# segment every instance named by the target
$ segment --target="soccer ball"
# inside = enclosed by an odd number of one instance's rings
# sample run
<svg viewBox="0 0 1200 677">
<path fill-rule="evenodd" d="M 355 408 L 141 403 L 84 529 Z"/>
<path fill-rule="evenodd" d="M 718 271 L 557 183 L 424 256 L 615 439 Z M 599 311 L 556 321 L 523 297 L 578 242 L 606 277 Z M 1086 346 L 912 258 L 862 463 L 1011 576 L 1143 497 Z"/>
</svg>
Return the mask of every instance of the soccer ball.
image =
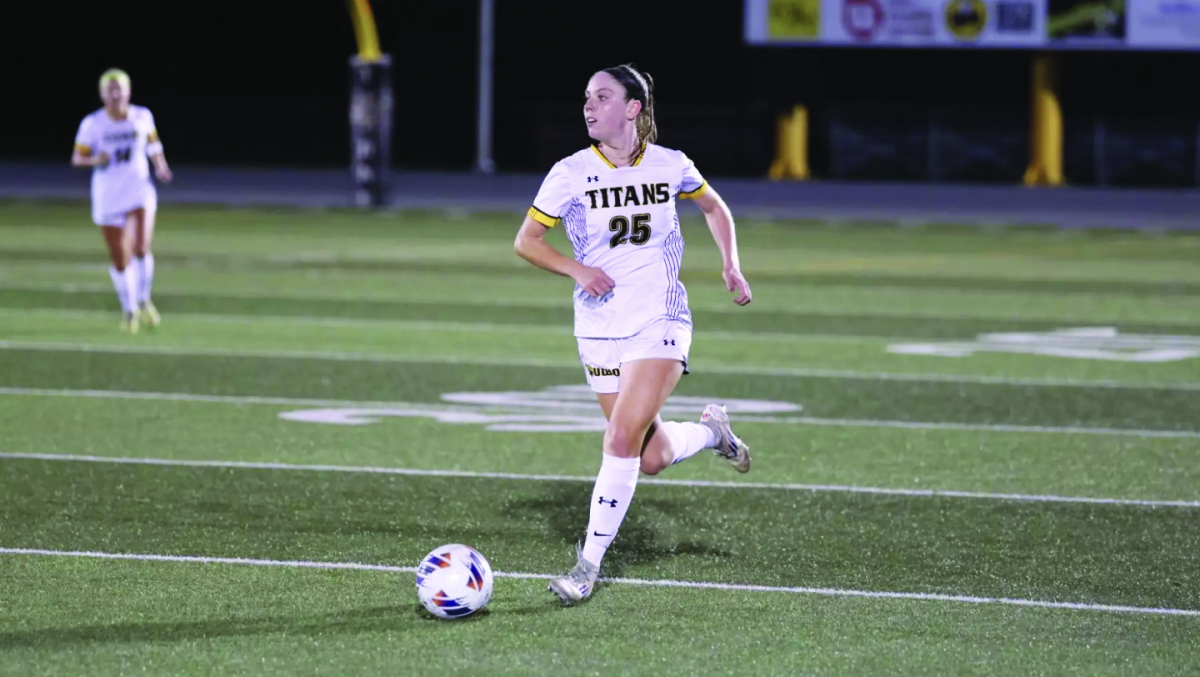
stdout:
<svg viewBox="0 0 1200 677">
<path fill-rule="evenodd" d="M 416 586 L 419 600 L 430 613 L 440 618 L 452 619 L 465 617 L 483 608 L 489 602 L 493 588 L 493 575 L 489 562 L 477 551 L 463 544 L 448 544 L 433 550 L 421 562 L 417 569 Z"/>
</svg>

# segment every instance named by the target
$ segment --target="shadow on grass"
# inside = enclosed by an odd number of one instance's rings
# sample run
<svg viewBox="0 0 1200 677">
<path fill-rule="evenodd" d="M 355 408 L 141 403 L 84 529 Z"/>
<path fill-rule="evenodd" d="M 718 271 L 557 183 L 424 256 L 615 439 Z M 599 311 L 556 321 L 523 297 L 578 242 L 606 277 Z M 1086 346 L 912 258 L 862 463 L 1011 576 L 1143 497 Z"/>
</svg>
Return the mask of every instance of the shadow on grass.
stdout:
<svg viewBox="0 0 1200 677">
<path fill-rule="evenodd" d="M 382 606 L 309 616 L 269 616 L 246 618 L 213 619 L 187 622 L 140 622 L 54 628 L 0 633 L 0 648 L 45 648 L 52 649 L 69 645 L 101 642 L 110 643 L 168 642 L 228 637 L 270 635 L 275 634 L 309 636 L 336 634 L 352 634 L 387 631 L 402 631 L 411 626 L 412 620 L 400 605 Z"/>
<path fill-rule="evenodd" d="M 603 563 L 603 575 L 607 577 L 621 577 L 626 568 L 652 563 L 664 558 L 680 556 L 694 556 L 728 558 L 732 556 L 729 551 L 696 541 L 667 542 L 649 525 L 661 519 L 686 519 L 693 508 L 687 500 L 672 500 L 636 496 L 629 513 Z M 553 537 L 564 544 L 564 571 L 574 564 L 573 546 L 585 538 L 589 515 L 590 488 L 582 491 L 581 485 L 564 484 L 550 487 L 541 497 L 514 502 L 506 506 L 506 512 L 525 513 L 532 512 L 543 516 Z"/>
</svg>

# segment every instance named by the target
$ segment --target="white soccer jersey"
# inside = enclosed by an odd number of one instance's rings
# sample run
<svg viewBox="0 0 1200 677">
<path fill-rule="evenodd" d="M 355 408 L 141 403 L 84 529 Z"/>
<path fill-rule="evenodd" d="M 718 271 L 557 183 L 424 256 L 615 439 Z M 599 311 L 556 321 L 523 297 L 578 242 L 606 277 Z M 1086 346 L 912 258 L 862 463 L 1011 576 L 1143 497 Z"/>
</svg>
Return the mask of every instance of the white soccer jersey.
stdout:
<svg viewBox="0 0 1200 677">
<path fill-rule="evenodd" d="M 675 198 L 698 198 L 708 189 L 705 181 L 685 153 L 648 143 L 632 166 L 615 168 L 594 145 L 556 163 L 543 183 L 528 214 L 544 226 L 563 224 L 578 262 L 601 269 L 616 282 L 613 291 L 601 298 L 591 297 L 577 284 L 574 297 L 576 337 L 594 338 L 629 338 L 656 320 L 669 319 L 692 325 L 686 290 L 678 278 L 684 250 Z"/>
<path fill-rule="evenodd" d="M 83 119 L 75 140 L 76 148 L 93 156 L 103 152 L 110 158 L 107 167 L 93 169 L 91 185 L 93 216 L 97 223 L 109 222 L 131 210 L 141 207 L 152 208 L 156 202 L 156 193 L 150 175 L 146 151 L 147 144 L 158 139 L 153 115 L 146 107 L 131 106 L 125 120 L 113 120 L 102 107 Z"/>
</svg>

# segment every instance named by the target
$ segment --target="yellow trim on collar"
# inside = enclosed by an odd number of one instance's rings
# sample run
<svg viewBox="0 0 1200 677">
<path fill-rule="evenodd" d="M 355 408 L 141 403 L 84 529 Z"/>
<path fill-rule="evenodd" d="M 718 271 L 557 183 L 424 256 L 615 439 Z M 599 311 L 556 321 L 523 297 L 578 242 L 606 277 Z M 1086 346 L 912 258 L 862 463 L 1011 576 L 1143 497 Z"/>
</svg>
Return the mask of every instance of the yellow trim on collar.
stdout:
<svg viewBox="0 0 1200 677">
<path fill-rule="evenodd" d="M 591 148 L 610 169 L 618 169 L 600 150 L 597 144 L 593 144 Z M 631 166 L 638 166 L 642 160 L 645 154 L 647 144 L 643 144 L 641 149 L 637 157 Z"/>
</svg>

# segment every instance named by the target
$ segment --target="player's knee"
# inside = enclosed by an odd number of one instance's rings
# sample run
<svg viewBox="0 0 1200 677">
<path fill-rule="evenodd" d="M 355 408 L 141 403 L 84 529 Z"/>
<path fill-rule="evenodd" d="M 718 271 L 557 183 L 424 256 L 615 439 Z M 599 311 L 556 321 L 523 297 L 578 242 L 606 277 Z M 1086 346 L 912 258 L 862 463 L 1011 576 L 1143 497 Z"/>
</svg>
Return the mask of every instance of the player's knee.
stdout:
<svg viewBox="0 0 1200 677">
<path fill-rule="evenodd" d="M 640 455 L 642 439 L 642 433 L 622 421 L 616 420 L 610 422 L 606 429 L 604 442 L 607 451 L 613 455 L 630 458 Z"/>
</svg>

